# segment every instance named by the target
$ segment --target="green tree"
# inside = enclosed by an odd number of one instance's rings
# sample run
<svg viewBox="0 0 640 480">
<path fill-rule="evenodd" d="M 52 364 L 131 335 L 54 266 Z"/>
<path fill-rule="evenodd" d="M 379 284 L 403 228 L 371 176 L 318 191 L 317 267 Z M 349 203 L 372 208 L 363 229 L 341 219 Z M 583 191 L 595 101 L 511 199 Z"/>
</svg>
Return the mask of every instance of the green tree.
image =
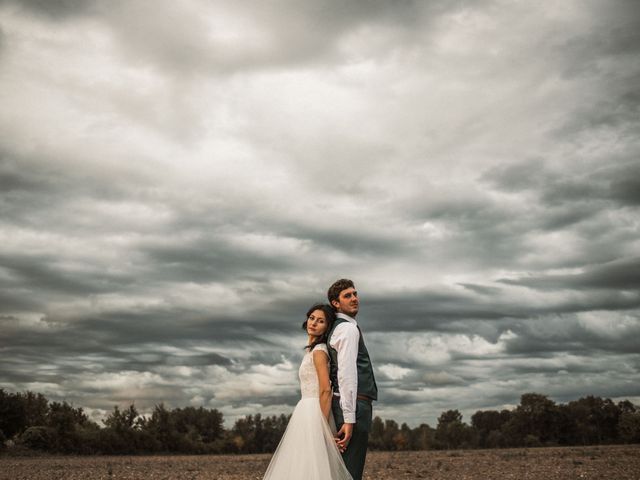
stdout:
<svg viewBox="0 0 640 480">
<path fill-rule="evenodd" d="M 634 413 L 638 410 L 636 406 L 631 402 L 628 400 L 623 400 L 618 403 L 617 406 L 620 413 L 620 414 L 627 413 Z"/>
<path fill-rule="evenodd" d="M 260 415 L 256 418 L 252 415 L 247 415 L 246 417 L 238 419 L 235 423 L 232 429 L 234 436 L 234 442 L 239 453 L 251 453 L 255 447 L 256 433 L 256 420 L 260 423 Z"/>
<path fill-rule="evenodd" d="M 133 403 L 126 410 L 120 411 L 118 405 L 114 406 L 113 412 L 107 416 L 107 418 L 103 421 L 106 426 L 113 429 L 118 432 L 130 431 L 134 429 L 135 421 L 139 414 Z"/>
<path fill-rule="evenodd" d="M 49 406 L 48 401 L 45 396 L 40 393 L 36 393 L 29 391 L 16 394 L 21 400 L 24 406 L 26 425 L 29 426 L 41 426 L 46 424 L 47 416 L 49 412 Z"/>
<path fill-rule="evenodd" d="M 395 442 L 395 438 L 399 431 L 398 423 L 393 420 L 385 420 L 383 439 L 383 449 L 389 451 L 398 449 Z"/>
<path fill-rule="evenodd" d="M 49 427 L 39 426 L 28 427 L 24 432 L 22 432 L 18 439 L 18 443 L 30 449 L 34 450 L 49 451 L 53 450 L 54 444 L 57 438 L 53 429 Z"/>
<path fill-rule="evenodd" d="M 52 443 L 52 450 L 64 453 L 71 453 L 78 452 L 81 448 L 81 439 L 79 432 L 81 428 L 91 428 L 93 422 L 91 422 L 81 407 L 76 408 L 65 401 L 61 402 L 52 402 L 49 406 L 46 422 L 51 429 L 55 437 Z"/>
<path fill-rule="evenodd" d="M 604 399 L 594 396 L 588 396 L 568 403 L 567 408 L 568 413 L 573 425 L 575 437 L 572 443 L 591 444 L 611 443 L 617 439 L 617 430 L 620 413 L 620 408 L 609 399 Z"/>
<path fill-rule="evenodd" d="M 507 409 L 500 412 L 492 410 L 486 411 L 478 411 L 471 416 L 471 424 L 477 433 L 479 446 L 485 448 L 497 448 L 503 446 L 504 440 L 504 435 L 501 431 L 504 424 L 509 421 L 511 414 Z"/>
<path fill-rule="evenodd" d="M 163 402 L 159 404 L 155 405 L 151 416 L 147 422 L 147 431 L 156 438 L 160 451 L 168 452 L 179 451 L 179 435 L 175 427 L 171 413 L 165 406 Z"/>
<path fill-rule="evenodd" d="M 484 446 L 488 448 L 503 448 L 507 446 L 507 444 L 505 436 L 501 429 L 499 430 L 491 430 L 486 437 Z"/>
<path fill-rule="evenodd" d="M 520 403 L 512 415 L 508 424 L 512 439 L 521 445 L 525 443 L 525 439 L 527 439 L 527 443 L 554 444 L 558 443 L 558 429 L 560 414 L 556 404 L 545 396 L 537 393 L 527 393 L 522 395 Z"/>
<path fill-rule="evenodd" d="M 452 449 L 471 446 L 473 442 L 473 431 L 469 426 L 462 422 L 462 414 L 457 410 L 449 410 L 442 413 L 438 419 L 438 423 L 436 428 L 435 437 L 438 444 L 441 448 Z"/>
<path fill-rule="evenodd" d="M 372 422 L 372 426 L 371 431 L 369 437 L 369 447 L 373 450 L 382 450 L 384 447 L 384 422 L 379 416 L 375 416 Z"/>
<path fill-rule="evenodd" d="M 411 439 L 411 443 L 410 448 L 413 450 L 427 450 L 433 448 L 435 441 L 435 430 L 427 424 L 423 423 L 417 427 L 412 430 Z"/>
<path fill-rule="evenodd" d="M 411 430 L 409 426 L 404 422 L 401 426 L 399 431 L 394 438 L 395 450 L 406 450 L 410 449 L 411 443 Z"/>
<path fill-rule="evenodd" d="M 278 417 L 274 416 L 269 417 L 265 417 L 263 427 L 264 430 L 261 448 L 261 452 L 270 453 L 274 452 L 284 432 L 279 430 L 279 426 Z"/>
<path fill-rule="evenodd" d="M 24 403 L 18 394 L 8 393 L 3 389 L 0 389 L 0 428 L 7 438 L 11 438 L 15 435 L 21 433 L 27 427 L 27 416 Z"/>
<path fill-rule="evenodd" d="M 126 409 L 121 411 L 116 404 L 113 410 L 103 422 L 106 428 L 100 432 L 99 437 L 100 449 L 106 453 L 115 454 L 136 453 L 141 450 L 140 439 L 140 425 L 137 421 L 139 414 L 133 403 Z"/>
<path fill-rule="evenodd" d="M 626 411 L 620 415 L 618 424 L 617 426 L 620 440 L 625 443 L 640 443 L 640 412 L 632 412 Z"/>
</svg>

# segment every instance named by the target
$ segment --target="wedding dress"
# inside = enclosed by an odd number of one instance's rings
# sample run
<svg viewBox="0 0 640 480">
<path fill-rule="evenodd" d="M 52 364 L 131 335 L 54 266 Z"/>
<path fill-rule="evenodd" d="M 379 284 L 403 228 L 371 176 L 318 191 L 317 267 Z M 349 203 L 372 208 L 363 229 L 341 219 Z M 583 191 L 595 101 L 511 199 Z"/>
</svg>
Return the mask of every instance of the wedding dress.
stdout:
<svg viewBox="0 0 640 480">
<path fill-rule="evenodd" d="M 313 360 L 313 352 L 306 352 L 301 363 L 299 370 L 301 397 L 294 410 L 281 440 L 272 458 L 265 474 L 262 480 L 352 480 L 333 437 L 336 430 L 335 422 L 331 410 L 328 423 L 321 411 L 319 400 L 319 386 L 317 374 Z M 329 362 L 328 352 L 325 344 L 319 344 L 314 347 L 314 351 L 325 351 L 327 363 Z"/>
</svg>

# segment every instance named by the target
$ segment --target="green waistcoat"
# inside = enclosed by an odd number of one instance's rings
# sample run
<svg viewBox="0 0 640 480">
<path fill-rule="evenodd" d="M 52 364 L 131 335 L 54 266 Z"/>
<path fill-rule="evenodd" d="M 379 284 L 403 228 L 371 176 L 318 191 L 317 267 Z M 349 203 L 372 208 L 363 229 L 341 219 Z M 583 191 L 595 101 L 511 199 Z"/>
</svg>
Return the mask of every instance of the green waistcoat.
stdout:
<svg viewBox="0 0 640 480">
<path fill-rule="evenodd" d="M 361 332 L 358 325 L 359 337 L 357 360 L 357 393 L 365 395 L 377 401 L 377 386 L 375 380 L 372 366 L 366 346 Z M 331 338 L 337 325 L 348 321 L 342 318 L 337 318 L 328 336 L 327 345 L 330 358 L 330 379 L 332 386 L 334 392 L 339 392 L 338 379 L 338 352 L 330 344 Z"/>
</svg>

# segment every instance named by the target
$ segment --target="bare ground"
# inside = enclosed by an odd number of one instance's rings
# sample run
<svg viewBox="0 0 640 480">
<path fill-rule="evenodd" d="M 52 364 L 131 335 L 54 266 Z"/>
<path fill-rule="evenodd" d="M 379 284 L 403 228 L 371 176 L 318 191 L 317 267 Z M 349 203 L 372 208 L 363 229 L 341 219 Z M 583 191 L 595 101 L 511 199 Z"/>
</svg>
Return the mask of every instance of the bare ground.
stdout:
<svg viewBox="0 0 640 480">
<path fill-rule="evenodd" d="M 372 452 L 368 454 L 364 480 L 423 479 L 453 480 L 530 479 L 553 480 L 581 479 L 640 480 L 640 445 L 607 446 L 487 450 L 404 452 Z M 153 456 L 85 456 L 0 457 L 0 480 L 116 479 L 185 480 L 240 480 L 261 479 L 271 455 Z M 303 473 L 299 480 L 306 480 Z"/>
</svg>

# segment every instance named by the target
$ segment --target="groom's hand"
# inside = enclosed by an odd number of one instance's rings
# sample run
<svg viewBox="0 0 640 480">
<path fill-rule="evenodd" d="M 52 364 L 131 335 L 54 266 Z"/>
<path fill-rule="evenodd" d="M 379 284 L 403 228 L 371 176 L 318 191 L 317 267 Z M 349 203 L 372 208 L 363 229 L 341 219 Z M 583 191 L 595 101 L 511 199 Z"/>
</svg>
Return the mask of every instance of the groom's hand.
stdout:
<svg viewBox="0 0 640 480">
<path fill-rule="evenodd" d="M 354 424 L 350 423 L 344 423 L 339 430 L 336 435 L 336 443 L 340 451 L 343 452 L 347 449 L 350 440 L 352 436 Z"/>
</svg>

